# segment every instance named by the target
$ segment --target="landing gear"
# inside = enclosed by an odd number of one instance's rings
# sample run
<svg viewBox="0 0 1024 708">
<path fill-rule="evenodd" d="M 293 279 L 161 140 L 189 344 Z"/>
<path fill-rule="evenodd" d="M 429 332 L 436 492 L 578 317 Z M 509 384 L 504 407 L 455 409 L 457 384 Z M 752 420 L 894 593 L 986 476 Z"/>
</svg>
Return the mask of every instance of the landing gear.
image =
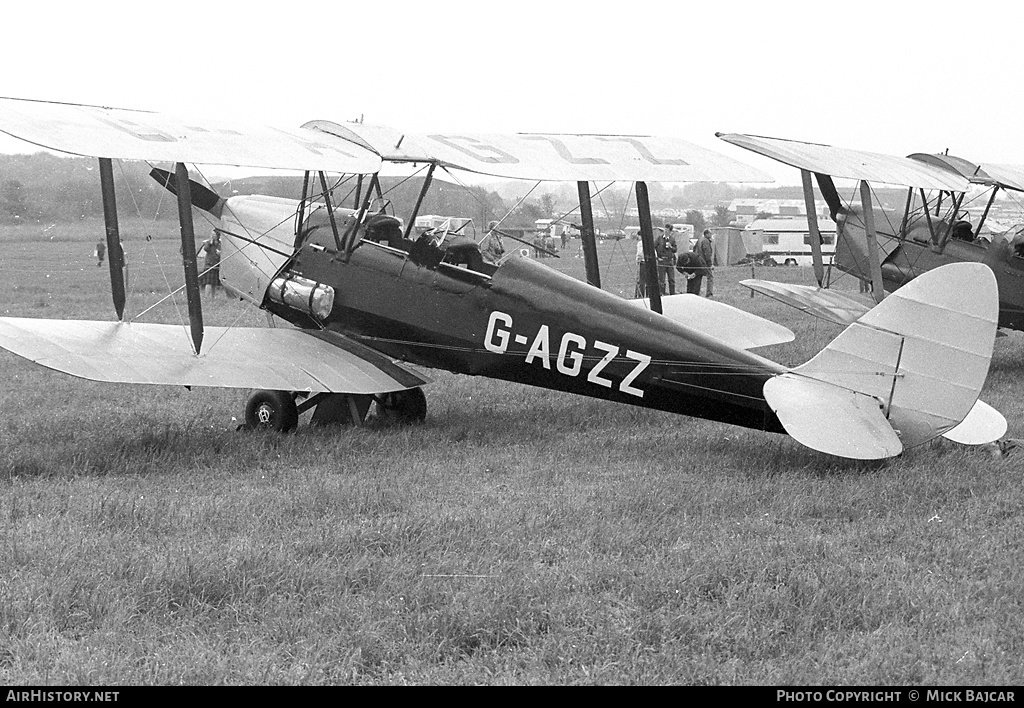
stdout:
<svg viewBox="0 0 1024 708">
<path fill-rule="evenodd" d="M 288 432 L 295 429 L 298 423 L 298 412 L 294 397 L 291 393 L 277 390 L 260 390 L 253 394 L 247 402 L 245 413 L 245 426 L 249 429 L 257 430 L 261 429 Z"/>
<path fill-rule="evenodd" d="M 371 403 L 376 402 L 378 416 L 384 421 L 396 424 L 409 424 L 421 422 L 426 418 L 426 396 L 420 387 L 373 396 L 367 395 L 318 393 L 297 405 L 296 398 L 303 395 L 279 390 L 258 390 L 250 397 L 246 405 L 244 429 L 253 430 L 274 430 L 280 432 L 290 432 L 297 427 L 300 414 L 313 408 L 311 425 L 359 425 L 366 419 Z"/>
<path fill-rule="evenodd" d="M 401 424 L 408 424 L 421 422 L 425 419 L 427 406 L 426 397 L 421 387 L 393 392 L 376 397 L 378 414 L 383 418 Z"/>
</svg>

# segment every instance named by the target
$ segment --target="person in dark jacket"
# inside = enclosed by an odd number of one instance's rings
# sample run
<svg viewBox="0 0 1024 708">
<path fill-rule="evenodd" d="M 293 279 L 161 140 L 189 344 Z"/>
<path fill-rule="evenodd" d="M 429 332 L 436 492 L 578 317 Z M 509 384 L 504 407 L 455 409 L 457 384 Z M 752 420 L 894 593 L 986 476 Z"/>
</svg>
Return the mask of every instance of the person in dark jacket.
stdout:
<svg viewBox="0 0 1024 708">
<path fill-rule="evenodd" d="M 710 229 L 705 229 L 701 237 L 694 246 L 694 252 L 702 259 L 703 270 L 700 274 L 707 280 L 706 297 L 713 298 L 713 268 L 715 264 L 715 257 L 713 241 L 713 235 Z M 699 295 L 699 283 L 697 293 Z"/>
<path fill-rule="evenodd" d="M 697 254 L 691 251 L 687 251 L 678 255 L 675 267 L 678 272 L 687 280 L 686 293 L 699 295 L 701 286 L 703 269 L 703 262 Z"/>
<path fill-rule="evenodd" d="M 675 294 L 675 273 L 674 269 L 677 251 L 677 244 L 671 224 L 666 224 L 657 237 L 655 243 L 655 249 L 657 258 L 660 289 L 663 295 Z"/>
</svg>

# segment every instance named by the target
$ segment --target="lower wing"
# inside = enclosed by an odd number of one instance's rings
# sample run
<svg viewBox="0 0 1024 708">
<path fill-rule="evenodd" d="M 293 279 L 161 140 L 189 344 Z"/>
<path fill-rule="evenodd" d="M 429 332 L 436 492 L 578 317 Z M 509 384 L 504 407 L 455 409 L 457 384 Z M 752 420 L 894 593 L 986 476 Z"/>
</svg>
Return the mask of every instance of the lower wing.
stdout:
<svg viewBox="0 0 1024 708">
<path fill-rule="evenodd" d="M 43 366 L 78 377 L 101 382 L 267 389 L 290 391 L 377 394 L 418 387 L 429 380 L 372 349 L 338 334 L 287 328 L 205 327 L 206 351 L 197 356 L 192 351 L 187 327 L 162 324 L 16 318 L 0 318 L 0 347 Z"/>
<path fill-rule="evenodd" d="M 699 331 L 741 349 L 749 349 L 794 341 L 795 334 L 786 327 L 721 302 L 707 299 L 691 294 L 662 295 L 663 315 L 683 325 Z M 646 298 L 629 301 L 645 308 L 650 308 L 650 301 Z"/>
<path fill-rule="evenodd" d="M 870 297 L 860 296 L 824 288 L 752 279 L 740 281 L 745 287 L 796 308 L 810 315 L 842 325 L 852 324 L 871 309 L 875 304 Z"/>
</svg>

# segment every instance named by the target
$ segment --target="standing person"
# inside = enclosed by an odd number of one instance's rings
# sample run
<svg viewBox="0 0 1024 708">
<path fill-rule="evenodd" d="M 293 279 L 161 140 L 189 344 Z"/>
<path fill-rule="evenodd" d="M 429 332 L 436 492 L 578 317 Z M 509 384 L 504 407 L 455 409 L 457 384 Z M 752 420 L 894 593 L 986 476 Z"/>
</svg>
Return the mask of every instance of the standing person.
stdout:
<svg viewBox="0 0 1024 708">
<path fill-rule="evenodd" d="M 661 234 L 656 242 L 656 248 L 661 294 L 675 294 L 675 268 L 677 245 L 671 224 L 666 224 L 664 228 L 660 230 Z"/>
<path fill-rule="evenodd" d="M 637 238 L 636 261 L 638 268 L 638 272 L 635 290 L 635 297 L 639 298 L 643 298 L 647 296 L 646 278 L 645 271 L 645 258 L 642 241 L 638 233 Z"/>
<path fill-rule="evenodd" d="M 215 229 L 211 238 L 203 242 L 199 250 L 204 256 L 204 267 L 200 279 L 200 285 L 204 286 L 207 296 L 211 298 L 216 294 L 216 290 L 220 285 L 219 271 L 220 255 L 220 239 L 219 232 Z"/>
<path fill-rule="evenodd" d="M 105 240 L 101 239 L 97 242 L 95 253 L 98 261 L 97 266 L 101 267 L 104 261 L 106 248 L 106 244 Z"/>
<path fill-rule="evenodd" d="M 701 237 L 695 245 L 694 250 L 701 259 L 703 268 L 702 274 L 707 280 L 706 297 L 713 298 L 713 268 L 715 264 L 715 257 L 713 241 L 713 235 L 710 229 L 705 229 Z M 699 284 L 697 293 L 699 295 Z"/>
<path fill-rule="evenodd" d="M 497 264 L 505 254 L 505 251 L 500 234 L 497 230 L 498 225 L 498 221 L 491 221 L 488 225 L 488 231 L 484 239 L 486 243 L 482 251 L 482 254 L 485 260 L 491 263 Z"/>
<path fill-rule="evenodd" d="M 123 241 L 119 241 L 118 245 L 121 253 L 122 270 L 123 274 L 123 281 L 127 290 L 129 279 L 129 274 L 127 254 L 125 250 Z"/>
</svg>

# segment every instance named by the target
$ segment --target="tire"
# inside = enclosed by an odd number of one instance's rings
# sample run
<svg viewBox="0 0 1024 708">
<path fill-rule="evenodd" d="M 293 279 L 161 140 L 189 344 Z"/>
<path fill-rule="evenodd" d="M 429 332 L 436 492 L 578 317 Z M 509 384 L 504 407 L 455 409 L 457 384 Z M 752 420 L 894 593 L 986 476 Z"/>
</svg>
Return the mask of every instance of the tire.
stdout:
<svg viewBox="0 0 1024 708">
<path fill-rule="evenodd" d="M 377 403 L 379 415 L 383 418 L 401 424 L 410 424 L 425 421 L 427 405 L 425 394 L 421 388 L 413 388 L 405 390 L 384 394 L 378 398 Z"/>
<path fill-rule="evenodd" d="M 279 432 L 288 432 L 294 430 L 298 424 L 298 412 L 293 395 L 287 391 L 269 390 L 260 390 L 253 394 L 247 402 L 245 413 L 245 421 L 247 429 L 256 430 L 275 430 Z"/>
</svg>

